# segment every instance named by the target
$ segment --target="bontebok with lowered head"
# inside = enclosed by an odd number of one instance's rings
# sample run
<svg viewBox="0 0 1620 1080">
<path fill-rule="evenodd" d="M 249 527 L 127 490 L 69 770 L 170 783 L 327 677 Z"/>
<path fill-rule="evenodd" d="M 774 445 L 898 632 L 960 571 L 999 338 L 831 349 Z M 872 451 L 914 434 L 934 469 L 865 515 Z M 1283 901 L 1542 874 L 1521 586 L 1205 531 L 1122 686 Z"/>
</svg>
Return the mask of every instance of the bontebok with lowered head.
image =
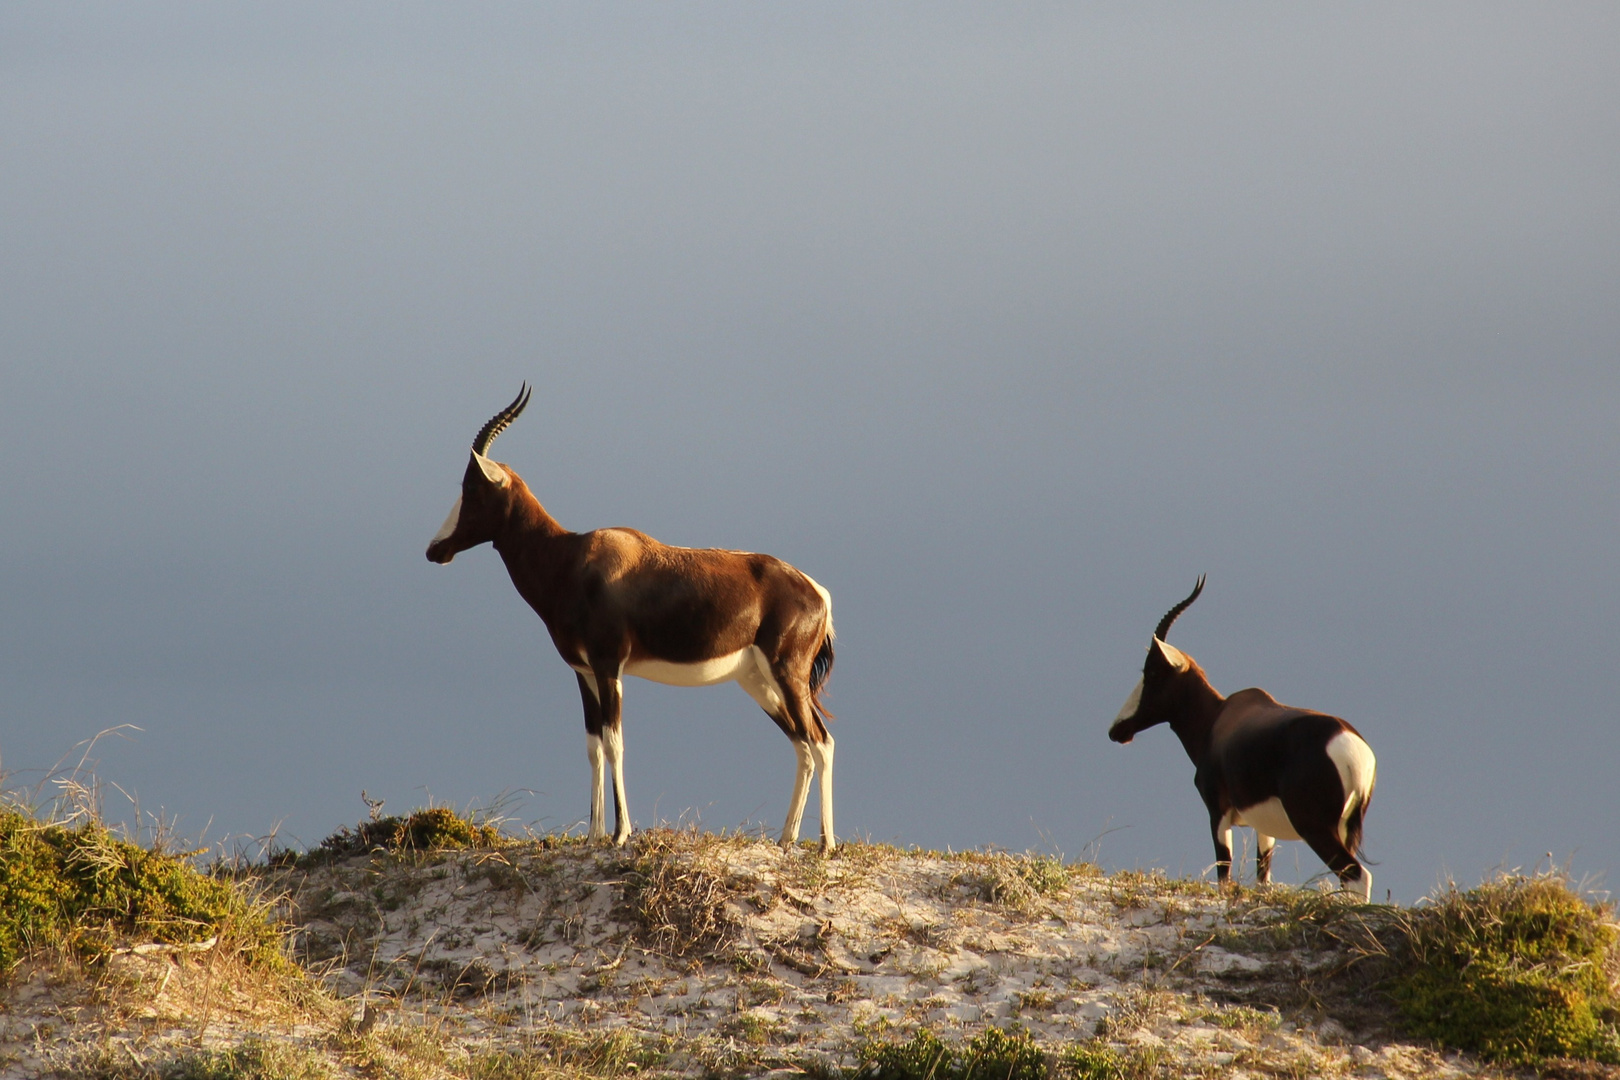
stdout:
<svg viewBox="0 0 1620 1080">
<path fill-rule="evenodd" d="M 1334 716 L 1280 704 L 1263 690 L 1251 687 L 1225 698 L 1213 688 L 1198 663 L 1165 640 L 1172 622 L 1201 594 L 1205 579 L 1200 576 L 1192 593 L 1163 616 L 1150 642 L 1142 678 L 1110 728 L 1109 737 L 1122 745 L 1148 727 L 1168 722 L 1195 765 L 1195 784 L 1208 810 L 1219 882 L 1228 882 L 1231 868 L 1231 831 L 1234 826 L 1251 826 L 1257 834 L 1257 880 L 1267 883 L 1275 841 L 1302 839 L 1331 868 L 1343 887 L 1370 899 L 1372 876 L 1358 859 L 1363 823 L 1375 784 L 1375 756 L 1354 726 Z"/>
<path fill-rule="evenodd" d="M 631 675 L 671 685 L 696 686 L 736 681 L 790 738 L 798 762 L 781 842 L 785 847 L 796 841 L 811 779 L 820 770 L 821 847 L 829 854 L 835 846 L 832 788 L 834 744 L 820 697 L 834 661 L 831 598 L 826 590 L 804 573 L 772 556 L 738 551 L 670 547 L 634 529 L 614 527 L 574 534 L 553 519 L 511 467 L 486 457 L 491 442 L 525 409 L 531 395 L 526 384 L 518 396 L 479 430 L 463 477 L 461 495 L 425 554 L 442 565 L 467 548 L 489 541 L 500 555 L 519 594 L 543 620 L 562 659 L 575 672 L 583 705 L 591 779 L 590 837 L 605 838 L 604 782 L 610 769 L 615 808 L 614 843 L 624 844 L 632 829 L 625 794 L 621 714 L 622 676 Z"/>
</svg>

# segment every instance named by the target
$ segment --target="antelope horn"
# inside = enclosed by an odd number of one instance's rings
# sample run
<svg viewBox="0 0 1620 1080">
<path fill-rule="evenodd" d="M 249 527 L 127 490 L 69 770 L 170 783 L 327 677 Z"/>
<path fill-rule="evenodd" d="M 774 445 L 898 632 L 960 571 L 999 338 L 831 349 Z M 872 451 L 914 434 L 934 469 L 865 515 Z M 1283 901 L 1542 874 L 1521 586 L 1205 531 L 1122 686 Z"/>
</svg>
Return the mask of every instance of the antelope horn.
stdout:
<svg viewBox="0 0 1620 1080">
<path fill-rule="evenodd" d="M 1164 641 L 1170 627 L 1177 617 L 1198 598 L 1205 584 L 1205 575 L 1200 575 L 1192 592 L 1183 600 L 1168 611 L 1158 624 L 1155 635 L 1160 641 Z"/>
<path fill-rule="evenodd" d="M 484 455 L 492 442 L 525 408 L 532 392 L 525 381 L 516 398 L 487 422 L 480 430 L 472 445 L 472 449 L 475 454 Z"/>
</svg>

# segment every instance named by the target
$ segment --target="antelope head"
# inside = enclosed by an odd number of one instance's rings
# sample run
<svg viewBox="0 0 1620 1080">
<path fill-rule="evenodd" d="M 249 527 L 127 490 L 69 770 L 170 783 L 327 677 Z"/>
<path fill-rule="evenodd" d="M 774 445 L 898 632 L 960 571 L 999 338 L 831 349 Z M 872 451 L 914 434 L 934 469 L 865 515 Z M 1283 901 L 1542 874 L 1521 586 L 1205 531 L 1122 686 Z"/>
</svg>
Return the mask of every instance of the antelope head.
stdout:
<svg viewBox="0 0 1620 1080">
<path fill-rule="evenodd" d="M 1165 639 L 1172 623 L 1201 593 L 1205 579 L 1200 576 L 1191 594 L 1171 609 L 1160 621 L 1149 644 L 1141 680 L 1129 696 L 1109 732 L 1109 737 L 1120 744 L 1129 743 L 1140 730 L 1175 719 L 1187 699 L 1190 678 L 1205 682 L 1202 670 L 1192 658 L 1169 644 Z"/>
<path fill-rule="evenodd" d="M 462 491 L 441 528 L 428 545 L 426 555 L 431 562 L 447 565 L 458 552 L 494 539 L 501 524 L 507 519 L 513 496 L 515 474 L 506 466 L 486 456 L 490 443 L 524 410 L 532 391 L 525 383 L 518 396 L 484 425 L 473 442 L 470 458 L 462 482 Z"/>
</svg>

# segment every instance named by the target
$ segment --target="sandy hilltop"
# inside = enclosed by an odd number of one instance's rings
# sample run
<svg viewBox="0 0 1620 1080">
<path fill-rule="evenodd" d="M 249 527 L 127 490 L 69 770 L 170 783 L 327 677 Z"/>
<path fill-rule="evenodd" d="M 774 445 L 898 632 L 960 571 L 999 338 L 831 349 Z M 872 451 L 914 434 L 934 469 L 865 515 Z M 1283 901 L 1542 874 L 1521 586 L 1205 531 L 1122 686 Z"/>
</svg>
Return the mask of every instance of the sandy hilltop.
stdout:
<svg viewBox="0 0 1620 1080">
<path fill-rule="evenodd" d="M 1132 871 L 1113 874 L 1039 855 L 919 852 L 856 842 L 825 860 L 808 848 L 787 852 L 761 838 L 662 830 L 641 833 L 622 851 L 552 836 L 485 849 L 340 855 L 257 868 L 249 875 L 295 928 L 293 951 L 309 978 L 261 975 L 217 955 L 212 943 L 122 948 L 91 975 L 63 963 L 26 965 L 13 974 L 0 1019 L 0 1065 L 5 1075 L 509 1077 L 578 1074 L 834 1075 L 870 1059 L 870 1047 L 927 1030 L 952 1043 L 993 1029 L 1020 1031 L 1050 1053 L 1084 1045 L 1099 1076 L 1412 1077 L 1498 1075 L 1495 1069 L 1397 1037 L 1356 973 L 1376 960 L 1377 944 L 1355 904 L 1311 889 L 1280 887 L 1222 894 L 1205 884 Z M 220 1069 L 186 1072 L 185 1062 L 207 1059 Z"/>
</svg>

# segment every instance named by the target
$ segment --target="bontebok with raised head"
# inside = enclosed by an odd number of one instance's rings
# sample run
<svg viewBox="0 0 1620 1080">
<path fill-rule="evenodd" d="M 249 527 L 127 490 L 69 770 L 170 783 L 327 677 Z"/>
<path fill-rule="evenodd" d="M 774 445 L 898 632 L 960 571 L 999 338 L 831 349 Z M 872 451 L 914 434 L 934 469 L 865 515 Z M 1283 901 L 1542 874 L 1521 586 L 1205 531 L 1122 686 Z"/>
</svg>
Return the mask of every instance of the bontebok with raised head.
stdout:
<svg viewBox="0 0 1620 1080">
<path fill-rule="evenodd" d="M 1163 616 L 1151 640 L 1141 680 L 1110 728 L 1110 739 L 1128 744 L 1141 729 L 1168 722 L 1195 765 L 1195 784 L 1208 810 L 1220 883 L 1228 882 L 1231 866 L 1231 831 L 1234 826 L 1251 826 L 1257 834 L 1257 880 L 1267 883 L 1275 841 L 1301 839 L 1328 865 L 1344 887 L 1370 899 L 1372 876 L 1358 860 L 1364 819 L 1375 785 L 1375 760 L 1371 749 L 1354 727 L 1338 717 L 1280 704 L 1265 691 L 1254 687 L 1224 697 L 1214 689 L 1197 662 L 1165 641 L 1172 622 L 1202 593 L 1204 578 L 1200 577 L 1192 593 Z"/>
<path fill-rule="evenodd" d="M 479 430 L 463 477 L 461 495 L 425 554 L 442 565 L 465 549 L 488 541 L 498 551 L 520 595 L 543 620 L 563 661 L 575 671 L 583 704 L 591 778 L 590 837 L 605 838 L 604 773 L 611 770 L 615 810 L 614 843 L 624 844 L 632 829 L 625 794 L 621 714 L 622 676 L 629 675 L 683 687 L 738 682 L 792 741 L 798 763 L 781 841 L 785 847 L 796 841 L 811 779 L 820 770 L 821 850 L 830 853 L 835 846 L 832 788 L 834 744 L 820 696 L 834 663 L 831 601 L 828 592 L 806 574 L 772 556 L 738 551 L 670 547 L 634 529 L 613 527 L 577 534 L 561 527 L 511 468 L 486 456 L 491 443 L 527 406 L 530 391 L 526 384 L 518 396 Z"/>
</svg>

